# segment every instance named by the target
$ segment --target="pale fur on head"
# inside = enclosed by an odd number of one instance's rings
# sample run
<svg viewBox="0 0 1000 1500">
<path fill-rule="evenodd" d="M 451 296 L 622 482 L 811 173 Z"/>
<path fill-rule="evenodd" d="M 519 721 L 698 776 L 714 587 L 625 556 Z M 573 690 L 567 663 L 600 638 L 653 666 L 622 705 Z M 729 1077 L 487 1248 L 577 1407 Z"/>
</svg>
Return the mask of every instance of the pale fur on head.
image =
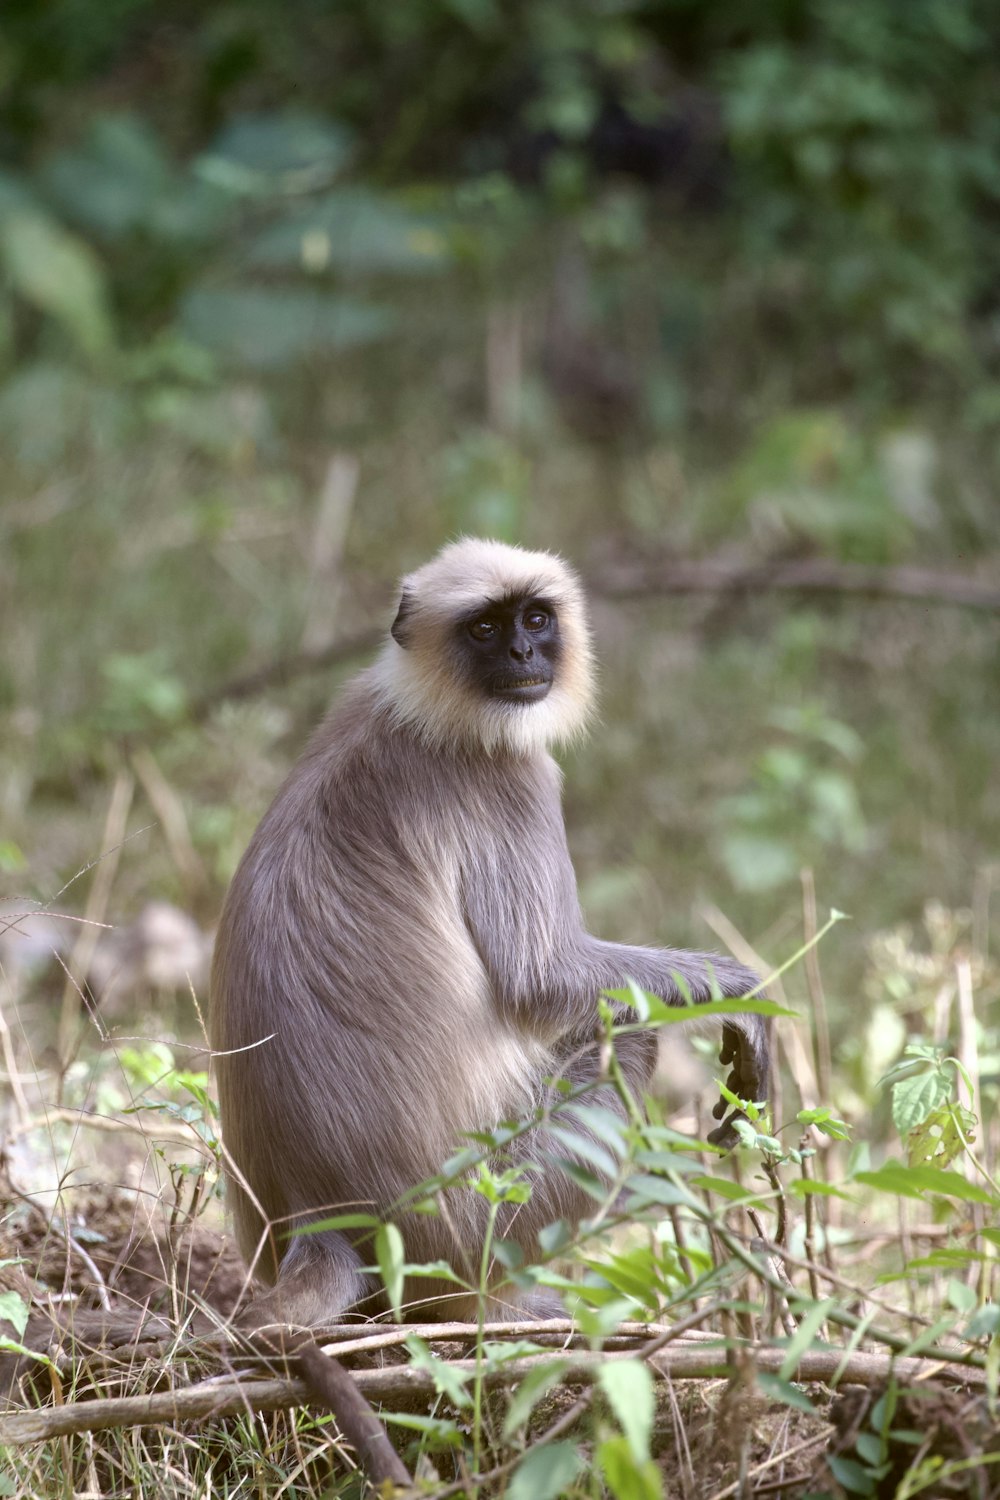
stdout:
<svg viewBox="0 0 1000 1500">
<path fill-rule="evenodd" d="M 577 576 L 561 558 L 486 539 L 464 538 L 446 546 L 434 559 L 401 580 L 401 592 L 406 605 L 406 647 L 390 638 L 372 672 L 377 691 L 397 721 L 409 725 L 438 748 L 466 748 L 526 755 L 571 739 L 583 729 L 594 701 L 594 666 L 583 591 Z M 454 675 L 451 643 L 457 622 L 477 610 L 514 593 L 550 600 L 557 615 L 562 649 L 552 686 L 543 701 L 532 703 L 500 702 L 475 696 Z"/>
</svg>

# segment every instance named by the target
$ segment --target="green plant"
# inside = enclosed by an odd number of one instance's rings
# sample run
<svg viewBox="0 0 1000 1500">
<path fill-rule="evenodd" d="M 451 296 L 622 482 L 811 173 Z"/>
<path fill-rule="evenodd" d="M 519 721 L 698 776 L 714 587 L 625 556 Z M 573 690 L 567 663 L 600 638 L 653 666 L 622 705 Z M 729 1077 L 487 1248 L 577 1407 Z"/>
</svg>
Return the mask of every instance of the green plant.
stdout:
<svg viewBox="0 0 1000 1500">
<path fill-rule="evenodd" d="M 854 768 L 863 755 L 863 743 L 853 729 L 830 716 L 821 705 L 815 703 L 771 712 L 771 724 L 782 733 L 782 740 L 756 758 L 752 787 L 725 800 L 718 811 L 721 853 L 732 880 L 746 889 L 768 889 L 792 879 L 803 865 L 813 865 L 825 847 L 841 847 L 856 853 L 865 847 L 867 828 L 857 791 Z"/>
</svg>

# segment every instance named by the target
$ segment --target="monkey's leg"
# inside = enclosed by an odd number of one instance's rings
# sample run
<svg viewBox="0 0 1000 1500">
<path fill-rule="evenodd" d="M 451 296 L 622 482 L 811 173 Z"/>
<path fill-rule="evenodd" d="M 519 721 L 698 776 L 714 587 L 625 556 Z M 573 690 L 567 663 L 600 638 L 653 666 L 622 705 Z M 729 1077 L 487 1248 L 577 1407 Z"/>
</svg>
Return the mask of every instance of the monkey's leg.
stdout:
<svg viewBox="0 0 1000 1500">
<path fill-rule="evenodd" d="M 515 1210 L 510 1227 L 505 1226 L 502 1232 L 532 1251 L 538 1230 L 559 1218 L 574 1220 L 594 1213 L 594 1201 L 552 1160 L 573 1155 L 566 1143 L 550 1136 L 543 1122 L 519 1143 L 518 1160 L 540 1164 L 544 1171 L 532 1179 L 531 1201 Z M 574 1091 L 586 1089 L 579 1102 L 590 1107 L 603 1108 L 625 1120 L 626 1107 L 616 1086 L 600 1080 L 601 1046 L 588 1035 L 575 1049 L 570 1042 L 565 1063 L 556 1070 L 558 1079 L 567 1081 Z M 641 1105 L 657 1063 L 657 1039 L 654 1031 L 633 1032 L 618 1038 L 615 1045 L 616 1057 L 625 1085 L 636 1104 Z M 598 1141 L 585 1122 L 574 1114 L 571 1106 L 557 1110 L 555 1117 L 574 1135 Z M 578 1164 L 593 1173 L 593 1163 L 581 1156 Z M 553 1104 L 557 1104 L 561 1096 L 553 1092 Z"/>
<path fill-rule="evenodd" d="M 370 1279 L 362 1273 L 362 1260 L 350 1242 L 339 1231 L 325 1231 L 314 1235 L 298 1235 L 292 1239 L 281 1263 L 276 1284 L 266 1292 L 255 1298 L 238 1319 L 244 1328 L 256 1328 L 275 1323 L 309 1327 L 336 1322 L 343 1312 L 369 1297 L 375 1289 Z"/>
</svg>

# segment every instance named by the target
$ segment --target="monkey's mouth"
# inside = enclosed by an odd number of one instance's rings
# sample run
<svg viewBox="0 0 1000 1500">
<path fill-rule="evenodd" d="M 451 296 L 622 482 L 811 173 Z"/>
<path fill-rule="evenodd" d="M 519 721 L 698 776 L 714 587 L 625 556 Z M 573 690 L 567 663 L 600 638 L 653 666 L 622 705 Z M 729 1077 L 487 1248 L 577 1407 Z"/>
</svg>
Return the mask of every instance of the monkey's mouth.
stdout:
<svg viewBox="0 0 1000 1500">
<path fill-rule="evenodd" d="M 531 702 L 540 700 L 546 696 L 551 686 L 551 681 L 538 675 L 527 677 L 506 677 L 494 680 L 491 690 L 494 697 L 509 701 Z"/>
</svg>

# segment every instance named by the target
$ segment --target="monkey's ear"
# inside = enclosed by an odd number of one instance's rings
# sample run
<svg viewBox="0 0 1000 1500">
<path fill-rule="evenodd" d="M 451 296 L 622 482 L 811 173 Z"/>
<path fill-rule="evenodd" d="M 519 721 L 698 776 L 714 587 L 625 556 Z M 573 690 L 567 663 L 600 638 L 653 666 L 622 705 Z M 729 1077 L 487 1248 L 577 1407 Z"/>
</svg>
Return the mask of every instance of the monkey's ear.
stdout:
<svg viewBox="0 0 1000 1500">
<path fill-rule="evenodd" d="M 413 597 L 411 590 L 404 589 L 402 593 L 396 616 L 391 628 L 391 635 L 399 645 L 405 648 L 409 645 L 408 621 L 412 611 Z"/>
</svg>

